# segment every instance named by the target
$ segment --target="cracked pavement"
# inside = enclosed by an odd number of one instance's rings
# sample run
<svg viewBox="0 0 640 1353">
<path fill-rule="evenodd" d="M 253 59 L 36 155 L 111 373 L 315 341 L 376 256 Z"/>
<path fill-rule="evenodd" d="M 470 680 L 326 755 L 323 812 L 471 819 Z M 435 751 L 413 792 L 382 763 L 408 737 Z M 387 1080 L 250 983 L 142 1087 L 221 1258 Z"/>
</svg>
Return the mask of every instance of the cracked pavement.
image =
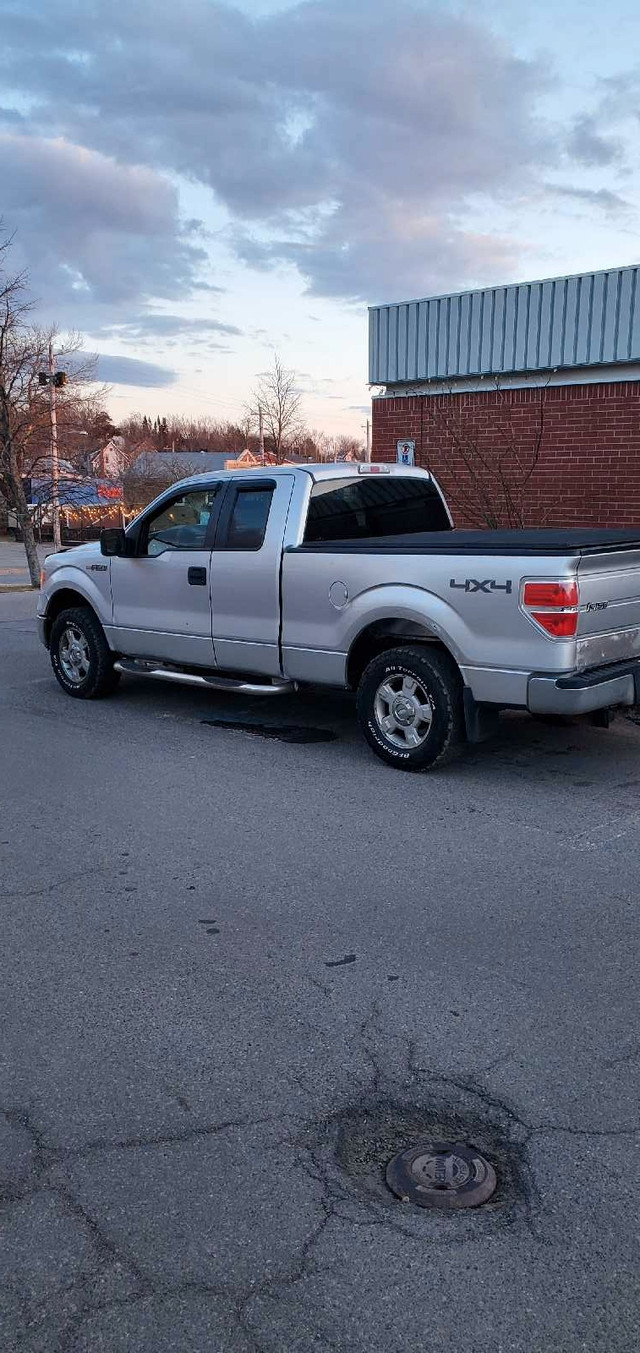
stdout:
<svg viewBox="0 0 640 1353">
<path fill-rule="evenodd" d="M 0 597 L 0 894 L 0 1349 L 9 1353 L 437 1353 L 635 1353 L 640 1341 L 638 940 L 639 726 L 620 718 L 609 731 L 508 718 L 499 738 L 434 777 L 406 777 L 377 763 L 359 741 L 348 696 L 303 694 L 269 705 L 130 679 L 110 701 L 84 705 L 60 693 L 35 634 L 32 595 Z M 500 1182 L 494 1199 L 479 1209 L 447 1215 L 402 1205 L 384 1186 L 384 1164 L 405 1142 L 429 1134 L 471 1141 L 494 1161 Z M 305 747 L 206 724 L 219 719 L 326 728 L 337 738 Z"/>
</svg>

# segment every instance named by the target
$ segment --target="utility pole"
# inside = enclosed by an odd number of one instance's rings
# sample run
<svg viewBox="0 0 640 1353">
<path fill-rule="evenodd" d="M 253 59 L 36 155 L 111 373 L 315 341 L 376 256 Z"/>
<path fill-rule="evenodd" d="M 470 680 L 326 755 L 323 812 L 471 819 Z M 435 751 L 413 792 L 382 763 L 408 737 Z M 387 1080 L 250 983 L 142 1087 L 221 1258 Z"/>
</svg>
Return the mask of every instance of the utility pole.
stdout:
<svg viewBox="0 0 640 1353">
<path fill-rule="evenodd" d="M 50 414 L 51 478 L 52 482 L 52 529 L 54 550 L 59 551 L 61 547 L 59 490 L 59 471 L 56 400 L 56 390 L 66 383 L 66 372 L 54 370 L 53 344 L 50 339 L 48 349 L 48 371 L 37 373 L 40 386 L 49 386 Z"/>
<path fill-rule="evenodd" d="M 61 547 L 60 512 L 59 501 L 59 471 L 56 400 L 56 390 L 52 342 L 50 339 L 48 352 L 49 360 L 49 384 L 50 406 L 51 440 L 52 496 L 53 494 L 52 513 L 53 543 L 54 551 L 59 551 Z"/>
<path fill-rule="evenodd" d="M 265 465 L 265 451 L 264 438 L 263 415 L 262 405 L 258 405 L 259 436 L 259 448 L 261 464 Z"/>
<path fill-rule="evenodd" d="M 371 423 L 369 417 L 366 421 L 366 431 L 366 462 L 371 462 Z"/>
</svg>

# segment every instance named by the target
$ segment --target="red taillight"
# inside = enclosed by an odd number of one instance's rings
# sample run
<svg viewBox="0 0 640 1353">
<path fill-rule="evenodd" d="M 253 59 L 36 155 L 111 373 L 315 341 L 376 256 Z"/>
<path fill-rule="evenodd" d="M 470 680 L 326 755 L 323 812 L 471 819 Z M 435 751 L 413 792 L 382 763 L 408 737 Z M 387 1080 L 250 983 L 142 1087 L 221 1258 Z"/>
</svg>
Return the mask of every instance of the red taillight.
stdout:
<svg viewBox="0 0 640 1353">
<path fill-rule="evenodd" d="M 555 608 L 577 606 L 579 599 L 577 582 L 529 582 L 525 584 L 523 601 L 526 607 L 534 606 Z"/>
<path fill-rule="evenodd" d="M 578 611 L 559 612 L 561 613 L 531 611 L 532 617 L 548 634 L 555 638 L 571 638 L 576 635 L 578 624 Z"/>
<path fill-rule="evenodd" d="M 550 580 L 525 582 L 522 595 L 522 606 L 531 618 L 546 634 L 555 639 L 567 639 L 575 637 L 578 629 L 579 611 L 579 589 L 576 581 Z"/>
</svg>

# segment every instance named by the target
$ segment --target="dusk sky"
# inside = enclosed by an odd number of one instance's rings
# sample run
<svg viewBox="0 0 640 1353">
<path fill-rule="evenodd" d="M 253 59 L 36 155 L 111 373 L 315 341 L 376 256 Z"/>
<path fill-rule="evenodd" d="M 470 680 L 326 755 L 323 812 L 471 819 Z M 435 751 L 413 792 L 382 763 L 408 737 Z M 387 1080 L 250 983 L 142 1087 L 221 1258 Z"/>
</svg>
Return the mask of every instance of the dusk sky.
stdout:
<svg viewBox="0 0 640 1353">
<path fill-rule="evenodd" d="M 84 333 L 88 350 L 101 353 L 101 377 L 111 383 L 110 410 L 116 421 L 130 411 L 200 413 L 234 419 L 275 349 L 298 372 L 309 426 L 360 434 L 369 398 L 366 382 L 366 304 L 639 261 L 640 7 L 635 0 L 591 0 L 485 1 L 482 5 L 400 0 L 323 0 L 295 5 L 271 0 L 177 0 L 0 0 L 2 88 L 0 92 L 0 207 L 6 231 L 16 231 L 14 263 L 28 266 L 41 317 Z"/>
</svg>

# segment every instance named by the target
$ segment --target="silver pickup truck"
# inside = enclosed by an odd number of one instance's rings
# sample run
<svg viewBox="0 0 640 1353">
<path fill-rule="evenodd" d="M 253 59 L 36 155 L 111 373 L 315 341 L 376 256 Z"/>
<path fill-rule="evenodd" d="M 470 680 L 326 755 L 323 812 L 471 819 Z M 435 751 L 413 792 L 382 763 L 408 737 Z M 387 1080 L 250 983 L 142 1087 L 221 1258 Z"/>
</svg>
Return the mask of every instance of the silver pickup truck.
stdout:
<svg viewBox="0 0 640 1353">
<path fill-rule="evenodd" d="M 378 757 L 411 772 L 441 765 L 464 740 L 478 741 L 491 732 L 500 709 L 526 709 L 533 713 L 586 714 L 605 723 L 612 708 L 640 703 L 640 530 L 542 530 L 470 531 L 454 529 L 440 488 L 427 472 L 402 467 L 346 464 L 220 473 L 192 477 L 166 491 L 127 528 L 103 531 L 100 541 L 48 556 L 38 605 L 39 629 L 61 687 L 73 697 L 94 698 L 111 693 L 123 672 L 258 694 L 283 693 L 301 683 L 357 690 L 357 714 L 365 737 Z"/>
</svg>

